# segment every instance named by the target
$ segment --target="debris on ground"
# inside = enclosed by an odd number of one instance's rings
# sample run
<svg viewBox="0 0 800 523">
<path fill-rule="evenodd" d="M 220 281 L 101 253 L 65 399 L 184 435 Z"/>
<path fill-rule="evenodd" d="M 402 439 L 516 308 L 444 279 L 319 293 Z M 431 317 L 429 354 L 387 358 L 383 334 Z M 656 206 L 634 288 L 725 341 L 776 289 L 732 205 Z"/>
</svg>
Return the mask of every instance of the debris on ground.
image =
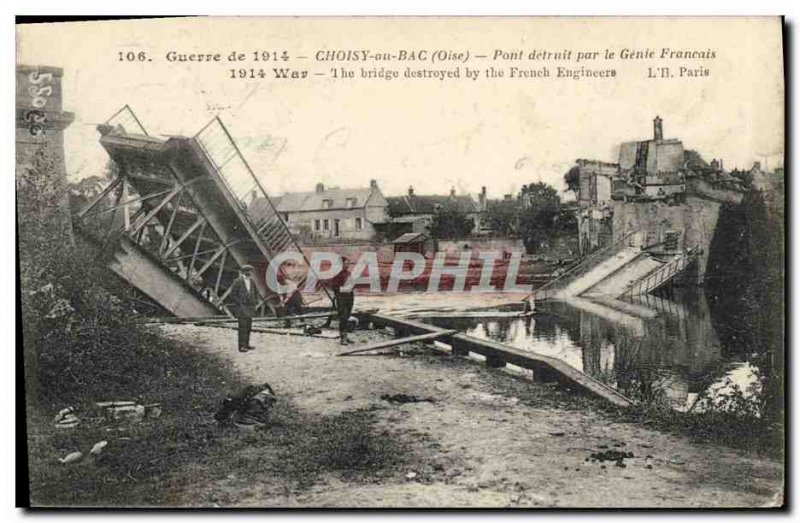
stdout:
<svg viewBox="0 0 800 523">
<path fill-rule="evenodd" d="M 79 418 L 76 415 L 73 407 L 68 407 L 63 409 L 56 415 L 54 420 L 56 428 L 73 428 L 77 426 L 80 422 Z"/>
<path fill-rule="evenodd" d="M 105 410 L 106 418 L 110 420 L 119 421 L 124 421 L 136 423 L 144 419 L 145 413 L 145 407 L 141 405 L 135 404 L 133 405 L 128 405 L 108 408 Z"/>
<path fill-rule="evenodd" d="M 516 406 L 519 402 L 519 398 L 512 396 L 506 396 L 499 394 L 495 394 L 483 392 L 475 392 L 465 396 L 464 398 L 486 406 L 495 407 L 503 407 L 508 408 Z"/>
<path fill-rule="evenodd" d="M 307 336 L 317 335 L 322 333 L 322 329 L 313 325 L 307 324 L 303 326 L 303 333 Z"/>
<path fill-rule="evenodd" d="M 275 393 L 267 382 L 262 385 L 250 385 L 235 395 L 224 399 L 221 407 L 214 416 L 219 424 L 233 424 L 240 427 L 249 427 L 262 426 L 268 423 L 272 407 L 277 400 Z"/>
<path fill-rule="evenodd" d="M 96 403 L 96 406 L 103 411 L 106 419 L 113 421 L 122 421 L 136 423 L 146 418 L 156 418 L 160 416 L 162 412 L 162 406 L 158 403 L 143 405 L 139 404 L 134 401 L 126 401 L 106 401 Z"/>
<path fill-rule="evenodd" d="M 161 404 L 157 403 L 152 404 L 144 405 L 145 409 L 145 418 L 149 418 L 148 419 L 160 417 L 163 410 Z"/>
<path fill-rule="evenodd" d="M 380 399 L 391 403 L 397 403 L 401 404 L 410 403 L 424 402 L 435 403 L 435 400 L 432 398 L 421 398 L 414 395 L 400 393 L 398 394 L 384 394 L 380 396 Z"/>
<path fill-rule="evenodd" d="M 105 440 L 102 440 L 94 445 L 90 451 L 90 454 L 95 456 L 100 454 L 107 445 L 109 443 Z"/>
<path fill-rule="evenodd" d="M 59 461 L 63 464 L 68 464 L 73 463 L 80 460 L 84 455 L 80 452 L 76 451 L 69 454 L 63 458 L 60 458 Z"/>
<path fill-rule="evenodd" d="M 620 459 L 632 458 L 635 455 L 631 452 L 625 452 L 614 450 L 608 450 L 604 451 L 596 452 L 590 454 L 590 458 L 599 461 L 616 461 Z"/>
<path fill-rule="evenodd" d="M 587 460 L 597 461 L 601 462 L 608 461 L 614 461 L 616 467 L 624 468 L 628 466 L 624 462 L 625 459 L 634 457 L 633 452 L 625 452 L 614 450 L 603 450 L 591 454 Z M 600 448 L 607 448 L 607 446 L 600 446 Z"/>
</svg>

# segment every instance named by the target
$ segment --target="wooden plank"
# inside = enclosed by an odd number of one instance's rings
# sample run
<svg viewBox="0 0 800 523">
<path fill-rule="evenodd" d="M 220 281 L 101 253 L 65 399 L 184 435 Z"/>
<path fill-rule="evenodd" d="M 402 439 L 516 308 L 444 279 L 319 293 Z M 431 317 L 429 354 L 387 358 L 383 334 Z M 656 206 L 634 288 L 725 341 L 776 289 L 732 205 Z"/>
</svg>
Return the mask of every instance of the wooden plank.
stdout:
<svg viewBox="0 0 800 523">
<path fill-rule="evenodd" d="M 327 312 L 323 313 L 313 313 L 281 317 L 254 317 L 253 320 L 254 324 L 265 322 L 282 322 L 288 320 L 299 320 L 319 318 L 324 318 L 336 313 L 334 312 Z M 233 321 L 230 317 L 216 317 L 214 318 L 200 318 L 193 322 L 199 325 L 202 325 L 218 323 L 225 323 Z"/>
<path fill-rule="evenodd" d="M 416 318 L 433 319 L 431 318 L 446 319 L 451 318 L 458 319 L 462 318 L 467 319 L 471 318 L 478 319 L 513 318 L 518 318 L 525 317 L 525 313 L 521 311 L 449 311 L 445 312 L 433 311 L 414 311 L 400 314 L 405 318 Z"/>
<path fill-rule="evenodd" d="M 379 313 L 369 315 L 373 324 L 380 326 L 388 326 L 397 329 L 401 329 L 420 334 L 435 332 L 441 332 L 447 330 L 438 327 L 408 318 L 400 318 Z"/>
<path fill-rule="evenodd" d="M 281 322 L 287 320 L 299 320 L 319 318 L 326 318 L 332 315 L 336 316 L 336 311 L 331 311 L 329 312 L 319 312 L 297 315 L 281 317 L 266 317 L 254 318 L 254 322 Z"/>
<path fill-rule="evenodd" d="M 202 321 L 214 320 L 227 321 L 231 321 L 231 317 L 222 315 L 216 316 L 194 317 L 171 317 L 149 318 L 143 319 L 139 322 L 147 324 L 154 323 L 154 324 L 163 323 L 194 323 Z"/>
<path fill-rule="evenodd" d="M 378 342 L 361 347 L 357 349 L 337 354 L 337 356 L 345 356 L 381 349 L 393 347 L 399 345 L 421 341 L 429 341 L 446 336 L 453 335 L 459 331 L 454 330 L 444 330 L 430 333 L 406 337 L 397 339 Z"/>
<path fill-rule="evenodd" d="M 578 385 L 585 390 L 599 396 L 616 405 L 626 407 L 632 405 L 634 402 L 614 389 L 587 375 L 559 359 L 519 349 L 493 341 L 476 338 L 463 334 L 457 334 L 452 337 L 463 348 L 486 357 L 512 364 L 527 369 L 546 367 L 554 371 L 561 382 Z"/>
<path fill-rule="evenodd" d="M 529 351 L 525 351 L 493 341 L 476 338 L 462 333 L 451 334 L 450 344 L 453 348 L 454 354 L 465 354 L 470 351 L 491 359 L 491 364 L 508 363 L 524 368 L 536 370 L 547 369 L 553 372 L 560 382 L 575 385 L 618 406 L 625 407 L 632 405 L 633 401 L 612 388 L 574 368 L 561 360 Z M 399 318 L 383 314 L 375 314 L 370 317 L 375 325 L 388 326 L 417 334 L 434 333 L 441 333 L 444 329 L 406 318 Z"/>
<path fill-rule="evenodd" d="M 264 333 L 282 335 L 299 336 L 326 339 L 338 339 L 340 335 L 336 332 L 324 332 L 317 334 L 307 334 L 301 329 L 292 329 L 252 327 L 251 331 L 257 333 Z M 238 326 L 229 324 L 198 324 L 198 326 L 217 328 L 232 330 L 238 330 Z"/>
</svg>

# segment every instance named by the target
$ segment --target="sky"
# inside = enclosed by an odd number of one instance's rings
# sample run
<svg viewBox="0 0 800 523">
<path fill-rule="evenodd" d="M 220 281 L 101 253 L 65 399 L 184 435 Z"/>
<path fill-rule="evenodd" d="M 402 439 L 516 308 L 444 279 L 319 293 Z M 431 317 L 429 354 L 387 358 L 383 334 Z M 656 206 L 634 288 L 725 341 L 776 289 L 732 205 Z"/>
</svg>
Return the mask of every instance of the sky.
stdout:
<svg viewBox="0 0 800 523">
<path fill-rule="evenodd" d="M 402 194 L 412 185 L 417 193 L 477 193 L 485 185 L 491 198 L 518 191 L 521 184 L 542 181 L 563 189 L 563 174 L 580 158 L 615 161 L 619 143 L 652 137 L 652 119 L 658 114 L 664 121 L 665 138 L 680 138 L 686 147 L 698 150 L 706 159 L 723 158 L 726 168 L 750 167 L 753 161 L 766 161 L 771 169 L 780 165 L 783 157 L 783 84 L 780 21 L 776 18 L 746 19 L 432 18 L 373 18 L 241 18 L 117 21 L 17 26 L 17 63 L 62 66 L 65 110 L 75 113 L 75 121 L 65 133 L 68 176 L 73 179 L 102 173 L 107 156 L 99 144 L 96 126 L 128 103 L 151 134 L 192 135 L 214 116 L 220 115 L 269 194 L 312 189 L 317 182 L 344 187 L 366 186 L 375 178 L 385 195 Z M 492 56 L 495 50 L 528 50 L 662 49 L 715 49 L 716 59 L 674 61 L 674 66 L 708 67 L 709 77 L 657 80 L 646 79 L 647 66 L 664 63 L 624 60 L 567 65 L 618 69 L 615 79 L 562 80 L 522 79 L 435 80 L 371 79 L 345 80 L 313 75 L 334 65 L 312 59 L 318 50 L 355 50 L 440 49 Z M 169 63 L 166 53 L 251 53 L 256 50 L 287 50 L 293 60 L 280 65 L 310 70 L 310 80 L 246 80 L 228 78 L 232 63 Z M 492 64 L 539 68 L 542 62 L 501 63 L 474 59 L 466 64 L 481 70 Z M 144 50 L 153 61 L 144 63 L 119 61 L 119 52 Z M 440 67 L 428 64 L 394 62 L 394 68 Z M 357 72 L 363 63 L 344 64 Z M 272 67 L 248 62 L 244 67 Z"/>
</svg>

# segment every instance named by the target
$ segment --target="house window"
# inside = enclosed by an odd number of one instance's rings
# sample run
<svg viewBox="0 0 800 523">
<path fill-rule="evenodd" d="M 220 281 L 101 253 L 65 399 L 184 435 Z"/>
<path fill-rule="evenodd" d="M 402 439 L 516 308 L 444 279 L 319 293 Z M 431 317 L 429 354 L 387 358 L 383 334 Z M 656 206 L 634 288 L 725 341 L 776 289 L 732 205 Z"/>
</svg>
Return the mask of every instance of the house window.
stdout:
<svg viewBox="0 0 800 523">
<path fill-rule="evenodd" d="M 321 223 L 319 219 L 315 219 L 314 222 L 314 230 L 318 232 L 320 231 L 321 227 Z"/>
<path fill-rule="evenodd" d="M 355 229 L 358 230 L 362 230 L 363 228 L 363 221 L 361 217 L 356 217 L 355 220 Z"/>
<path fill-rule="evenodd" d="M 330 229 L 330 220 L 328 219 L 324 219 L 323 222 L 323 230 L 325 231 L 329 231 Z"/>
<path fill-rule="evenodd" d="M 351 208 L 355 207 L 356 201 L 357 201 L 356 198 L 346 198 L 346 206 L 347 208 Z"/>
<path fill-rule="evenodd" d="M 322 204 L 322 208 L 324 209 L 328 209 L 332 207 L 333 201 L 332 199 L 323 199 Z"/>
</svg>

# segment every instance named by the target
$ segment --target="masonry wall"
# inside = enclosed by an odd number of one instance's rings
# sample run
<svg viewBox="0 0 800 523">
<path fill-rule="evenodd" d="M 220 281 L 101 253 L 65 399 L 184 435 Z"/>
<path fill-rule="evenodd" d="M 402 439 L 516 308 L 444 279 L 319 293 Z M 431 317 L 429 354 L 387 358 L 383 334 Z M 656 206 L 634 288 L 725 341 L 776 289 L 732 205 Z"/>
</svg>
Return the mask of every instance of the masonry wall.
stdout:
<svg viewBox="0 0 800 523">
<path fill-rule="evenodd" d="M 366 241 L 371 240 L 375 235 L 375 230 L 371 222 L 368 218 L 368 213 L 363 207 L 352 209 L 334 209 L 314 211 L 296 212 L 288 213 L 289 220 L 287 224 L 293 232 L 302 238 L 309 234 L 315 239 L 325 239 L 334 241 L 338 239 Z M 334 222 L 339 219 L 339 237 L 334 236 Z M 356 229 L 356 218 L 361 218 L 362 228 Z M 320 220 L 320 230 L 315 230 L 315 220 Z M 324 220 L 328 220 L 328 229 L 324 230 Z"/>
<path fill-rule="evenodd" d="M 503 252 L 504 250 L 510 253 L 517 252 L 525 253 L 525 248 L 522 239 L 516 238 L 468 238 L 459 240 L 439 240 L 437 249 L 441 252 L 456 253 L 464 250 L 464 245 L 468 245 L 469 249 L 474 253 L 483 252 Z"/>
<path fill-rule="evenodd" d="M 66 174 L 63 132 L 73 120 L 74 116 L 70 113 L 62 111 L 62 69 L 53 67 L 20 65 L 16 69 L 16 104 L 15 127 L 16 161 L 17 177 L 30 165 L 37 153 L 41 154 L 49 161 L 53 161 L 52 182 L 59 190 L 63 189 L 64 197 L 58 210 L 64 217 L 64 233 L 71 236 L 71 225 L 66 187 Z"/>
<path fill-rule="evenodd" d="M 632 231 L 646 231 L 645 245 L 653 245 L 664 241 L 665 235 L 668 231 L 677 231 L 681 232 L 678 248 L 682 250 L 699 245 L 702 251 L 698 259 L 697 279 L 695 283 L 701 284 L 704 279 L 708 258 L 710 244 L 716 229 L 719 213 L 720 203 L 689 196 L 684 203 L 676 205 L 668 205 L 662 202 L 620 202 L 614 204 L 613 227 L 613 241 Z"/>
</svg>

